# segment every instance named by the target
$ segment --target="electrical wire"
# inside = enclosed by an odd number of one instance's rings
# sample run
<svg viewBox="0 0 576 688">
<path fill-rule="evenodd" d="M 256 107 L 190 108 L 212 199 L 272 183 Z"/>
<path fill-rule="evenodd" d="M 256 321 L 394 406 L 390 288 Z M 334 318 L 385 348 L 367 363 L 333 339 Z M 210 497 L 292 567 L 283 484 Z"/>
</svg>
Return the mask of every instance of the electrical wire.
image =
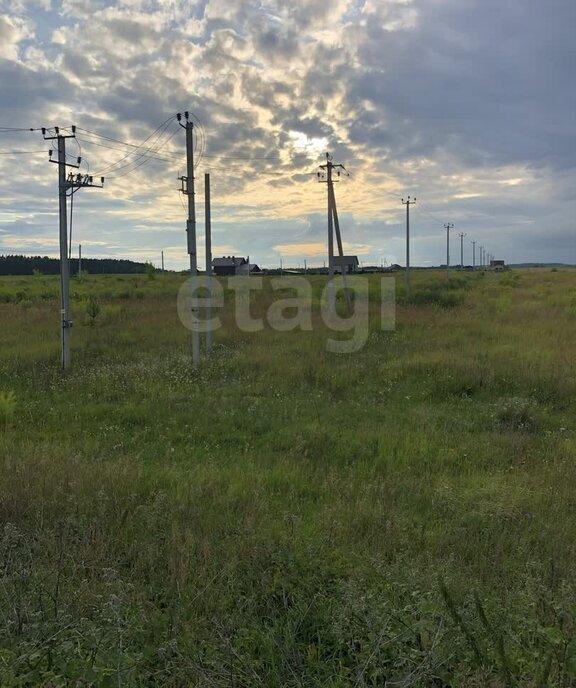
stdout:
<svg viewBox="0 0 576 688">
<path fill-rule="evenodd" d="M 81 138 L 80 140 L 87 145 L 92 145 L 116 151 L 123 152 L 125 150 L 116 146 L 112 146 L 94 141 L 89 139 Z M 150 154 L 146 154 L 146 158 L 167 162 L 175 162 L 176 160 L 172 160 L 165 157 L 161 157 L 157 155 Z M 178 155 L 179 158 L 181 161 L 182 155 Z"/>
<path fill-rule="evenodd" d="M 31 132 L 40 130 L 40 128 L 24 128 L 4 127 L 0 127 L 0 133 L 22 132 L 26 131 Z"/>
<path fill-rule="evenodd" d="M 18 155 L 25 154 L 44 153 L 48 153 L 48 151 L 44 150 L 36 150 L 32 151 L 14 151 L 0 152 L 0 155 Z"/>
<path fill-rule="evenodd" d="M 134 152 L 129 152 L 113 163 L 109 165 L 99 172 L 97 176 L 102 176 L 107 172 L 116 172 L 132 165 L 148 153 L 156 153 L 161 148 L 160 144 L 162 137 L 171 123 L 175 119 L 174 115 L 167 119 L 160 125 L 137 147 Z M 118 164 L 127 159 L 131 156 L 134 156 L 134 159 L 122 165 Z M 144 145 L 152 139 L 152 141 L 147 147 Z M 148 162 L 145 158 L 144 162 Z"/>
<path fill-rule="evenodd" d="M 132 167 L 121 174 L 114 174 L 110 179 L 117 179 L 125 176 L 131 173 L 143 165 L 150 161 L 151 158 L 146 156 L 144 153 L 136 157 L 138 158 L 144 158 L 135 165 L 136 160 L 130 162 L 112 171 L 114 173 L 121 169 L 132 166 Z M 178 130 L 175 130 L 169 137 L 162 145 L 165 145 L 174 137 Z"/>
<path fill-rule="evenodd" d="M 163 128 L 157 129 L 151 136 L 146 139 L 147 142 L 153 135 L 157 138 L 147 147 L 142 146 L 139 152 L 129 152 L 124 155 L 115 162 L 109 165 L 99 172 L 99 176 L 110 172 L 114 173 L 130 167 L 142 159 L 142 164 L 150 160 L 146 157 L 148 153 L 156 153 L 160 148 L 159 143 L 169 124 L 164 124 Z M 128 162 L 121 164 L 123 160 L 128 160 Z M 137 164 L 134 169 L 141 165 Z M 134 159 L 129 159 L 132 155 Z"/>
</svg>

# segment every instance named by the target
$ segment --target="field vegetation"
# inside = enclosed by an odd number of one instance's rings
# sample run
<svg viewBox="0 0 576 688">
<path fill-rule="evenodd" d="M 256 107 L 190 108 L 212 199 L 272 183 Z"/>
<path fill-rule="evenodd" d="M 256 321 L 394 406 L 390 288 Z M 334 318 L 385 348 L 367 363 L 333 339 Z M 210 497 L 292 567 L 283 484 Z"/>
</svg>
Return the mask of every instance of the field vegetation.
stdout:
<svg viewBox="0 0 576 688">
<path fill-rule="evenodd" d="M 58 277 L 0 278 L 0 687 L 75 686 L 245 687 L 554 688 L 576 686 L 576 270 L 528 270 L 486 274 L 414 272 L 412 299 L 405 298 L 402 274 L 397 275 L 396 331 L 381 331 L 374 300 L 369 340 L 357 354 L 337 355 L 326 351 L 327 332 L 318 319 L 312 332 L 242 332 L 235 327 L 229 292 L 211 357 L 195 369 L 190 362 L 190 334 L 177 319 L 176 294 L 184 278 L 174 275 L 87 276 L 71 283 L 74 326 L 71 370 L 59 370 Z M 266 309 L 273 297 L 269 281 L 255 300 L 255 311 Z M 372 275 L 371 293 L 377 294 L 380 276 Z M 324 277 L 311 278 L 318 294 Z"/>
</svg>

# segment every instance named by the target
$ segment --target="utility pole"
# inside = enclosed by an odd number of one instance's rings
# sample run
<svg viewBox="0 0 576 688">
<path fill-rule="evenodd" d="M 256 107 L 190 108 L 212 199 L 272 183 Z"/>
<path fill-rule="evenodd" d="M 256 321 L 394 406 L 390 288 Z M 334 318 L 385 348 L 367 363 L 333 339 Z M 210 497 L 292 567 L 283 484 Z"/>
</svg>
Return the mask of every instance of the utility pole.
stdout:
<svg viewBox="0 0 576 688">
<path fill-rule="evenodd" d="M 192 298 L 191 312 L 192 316 L 192 360 L 194 365 L 199 364 L 200 354 L 200 343 L 198 327 L 198 309 L 197 305 L 198 295 L 197 247 L 196 238 L 195 186 L 194 181 L 194 160 L 193 123 L 187 110 L 184 114 L 185 123 L 183 125 L 181 112 L 176 115 L 181 127 L 186 130 L 187 175 L 180 178 L 182 185 L 181 192 L 188 197 L 187 244 L 187 249 L 190 260 L 190 275 Z"/>
<path fill-rule="evenodd" d="M 410 232 L 409 215 L 410 205 L 416 203 L 416 196 L 412 201 L 408 195 L 406 202 L 402 197 L 402 204 L 406 205 L 406 293 L 409 298 L 410 294 L 411 288 L 410 279 Z"/>
<path fill-rule="evenodd" d="M 483 254 L 484 248 L 481 246 L 479 246 L 479 250 L 480 254 L 479 259 L 479 265 L 481 271 L 483 267 Z"/>
<path fill-rule="evenodd" d="M 61 360 L 61 367 L 66 370 L 70 364 L 70 330 L 73 324 L 70 318 L 69 287 L 70 273 L 70 261 L 68 243 L 67 197 L 72 195 L 81 188 L 102 188 L 104 183 L 104 177 L 100 177 L 100 184 L 94 183 L 93 176 L 70 173 L 66 174 L 66 167 L 78 169 L 81 163 L 81 157 L 77 158 L 76 163 L 66 163 L 66 139 L 75 137 L 76 127 L 72 125 L 70 134 L 62 134 L 59 127 L 54 127 L 55 135 L 51 135 L 46 127 L 42 127 L 42 133 L 44 140 L 56 140 L 58 149 L 58 159 L 52 160 L 53 150 L 49 151 L 50 162 L 58 164 L 59 210 L 60 275 Z"/>
<path fill-rule="evenodd" d="M 205 192 L 205 258 L 207 296 L 206 319 L 207 323 L 210 323 L 211 317 L 211 284 L 212 262 L 211 235 L 211 208 L 210 185 L 210 174 L 205 172 L 205 184 L 204 188 Z M 208 324 L 206 331 L 206 352 L 209 353 L 212 347 L 212 333 Z"/>
<path fill-rule="evenodd" d="M 466 235 L 466 233 L 461 233 L 459 234 L 461 246 L 461 255 L 460 270 L 463 270 L 464 268 L 463 253 L 464 255 L 463 246 L 463 240 Z"/>
<path fill-rule="evenodd" d="M 476 267 L 476 245 L 477 241 L 472 241 L 473 249 L 473 271 L 475 271 Z"/>
<path fill-rule="evenodd" d="M 323 170 L 322 174 L 317 172 L 318 180 L 327 184 L 327 203 L 328 225 L 328 272 L 329 276 L 328 289 L 329 308 L 335 313 L 335 297 L 333 280 L 335 263 L 334 256 L 334 230 L 336 233 L 341 270 L 343 277 L 346 301 L 349 309 L 351 308 L 351 302 L 347 287 L 346 272 L 346 267 L 343 260 L 344 255 L 334 190 L 334 182 L 333 173 L 335 169 L 338 177 L 340 177 L 340 169 L 347 173 L 343 164 L 334 164 L 329 153 L 326 153 L 326 163 L 319 168 Z"/>
<path fill-rule="evenodd" d="M 447 259 L 446 263 L 447 267 L 447 277 L 449 280 L 450 258 L 450 229 L 454 228 L 454 223 L 445 223 L 444 227 L 446 228 L 447 232 Z"/>
<path fill-rule="evenodd" d="M 163 275 L 164 273 L 164 252 L 162 249 L 161 254 L 161 271 Z"/>
</svg>

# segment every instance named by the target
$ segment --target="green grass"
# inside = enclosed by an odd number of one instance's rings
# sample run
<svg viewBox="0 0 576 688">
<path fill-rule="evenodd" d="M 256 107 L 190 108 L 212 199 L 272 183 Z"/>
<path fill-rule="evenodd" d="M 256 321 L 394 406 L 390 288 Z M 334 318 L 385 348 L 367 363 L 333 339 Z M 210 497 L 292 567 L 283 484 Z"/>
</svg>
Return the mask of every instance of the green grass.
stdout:
<svg viewBox="0 0 576 688">
<path fill-rule="evenodd" d="M 380 332 L 372 312 L 373 331 L 361 352 L 339 356 L 325 352 L 326 331 L 317 322 L 314 332 L 237 332 L 230 302 L 221 315 L 225 327 L 215 333 L 214 355 L 195 370 L 190 364 L 189 335 L 176 318 L 176 293 L 183 279 L 175 276 L 90 276 L 73 285 L 73 367 L 64 375 L 59 369 L 57 278 L 1 278 L 0 283 L 0 686 L 266 686 L 562 687 L 576 685 L 576 471 L 575 406 L 576 272 L 567 270 L 455 276 L 448 285 L 442 273 L 414 272 L 412 299 L 407 300 L 399 277 L 396 332 Z M 256 298 L 255 311 L 264 311 L 272 298 L 268 289 Z M 100 310 L 92 319 L 86 307 L 96 300 Z M 312 280 L 318 298 L 323 277 Z"/>
</svg>

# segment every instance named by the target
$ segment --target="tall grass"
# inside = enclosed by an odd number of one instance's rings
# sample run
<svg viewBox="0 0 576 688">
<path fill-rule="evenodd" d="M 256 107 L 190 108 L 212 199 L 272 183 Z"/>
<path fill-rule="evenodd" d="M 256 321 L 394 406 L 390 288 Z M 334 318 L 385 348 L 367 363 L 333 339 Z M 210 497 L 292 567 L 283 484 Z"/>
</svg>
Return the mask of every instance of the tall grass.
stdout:
<svg viewBox="0 0 576 688">
<path fill-rule="evenodd" d="M 395 333 L 374 329 L 360 353 L 342 357 L 325 352 L 326 331 L 279 333 L 270 328 L 251 334 L 236 331 L 230 306 L 220 314 L 225 326 L 215 334 L 215 353 L 196 370 L 190 365 L 189 334 L 178 322 L 174 302 L 180 279 L 163 275 L 156 279 L 86 276 L 74 305 L 73 368 L 63 375 L 58 368 L 57 301 L 34 298 L 0 303 L 0 390 L 13 390 L 18 403 L 0 442 L 0 685 L 196 686 L 568 686 L 576 679 L 574 537 L 576 531 L 574 405 L 576 381 L 573 347 L 576 323 L 569 309 L 576 290 L 576 272 L 464 276 L 453 290 L 463 294 L 460 304 L 400 303 Z M 414 291 L 443 292 L 445 279 L 415 273 Z M 3 292 L 35 292 L 38 277 L 0 282 Z M 83 314 L 91 296 L 102 305 L 92 326 Z M 253 306 L 264 313 L 272 297 L 269 287 Z M 142 290 L 143 298 L 127 297 L 126 289 Z"/>
</svg>

